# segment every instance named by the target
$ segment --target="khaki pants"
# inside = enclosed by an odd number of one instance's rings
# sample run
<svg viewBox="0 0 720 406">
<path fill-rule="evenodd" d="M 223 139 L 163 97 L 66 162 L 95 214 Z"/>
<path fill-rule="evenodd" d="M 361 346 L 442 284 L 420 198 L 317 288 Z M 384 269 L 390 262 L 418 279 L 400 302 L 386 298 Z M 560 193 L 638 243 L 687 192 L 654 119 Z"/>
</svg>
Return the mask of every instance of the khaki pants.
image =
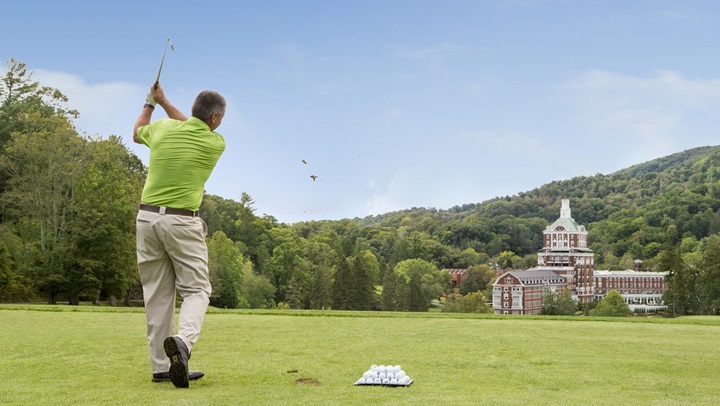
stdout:
<svg viewBox="0 0 720 406">
<path fill-rule="evenodd" d="M 153 373 L 167 372 L 171 364 L 164 351 L 163 342 L 165 338 L 174 335 L 176 289 L 182 299 L 179 317 L 179 326 L 177 336 L 183 340 L 191 352 L 198 339 L 211 294 L 211 287 L 209 279 L 207 246 L 205 241 L 206 225 L 200 217 L 162 214 L 140 210 L 136 218 L 137 236 L 137 253 L 138 267 L 143 289 L 147 326 L 148 347 Z"/>
</svg>

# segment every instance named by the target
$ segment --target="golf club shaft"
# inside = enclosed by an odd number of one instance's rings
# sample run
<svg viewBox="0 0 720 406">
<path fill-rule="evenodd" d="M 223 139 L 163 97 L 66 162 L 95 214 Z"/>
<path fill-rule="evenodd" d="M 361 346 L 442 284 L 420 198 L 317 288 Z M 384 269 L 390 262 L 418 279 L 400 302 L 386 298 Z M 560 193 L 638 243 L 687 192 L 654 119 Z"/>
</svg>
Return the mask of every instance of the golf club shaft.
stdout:
<svg viewBox="0 0 720 406">
<path fill-rule="evenodd" d="M 166 56 L 168 44 L 170 44 L 172 50 L 173 49 L 174 51 L 174 47 L 172 45 L 170 38 L 169 37 L 166 43 L 163 55 L 156 80 L 156 81 L 154 85 L 154 89 L 157 90 L 159 83 L 160 76 L 161 74 L 165 56 Z"/>
<path fill-rule="evenodd" d="M 161 73 L 164 62 L 165 54 L 166 56 L 167 45 L 166 45 L 161 62 L 157 76 L 156 81 L 154 86 L 155 90 L 157 90 Z"/>
</svg>

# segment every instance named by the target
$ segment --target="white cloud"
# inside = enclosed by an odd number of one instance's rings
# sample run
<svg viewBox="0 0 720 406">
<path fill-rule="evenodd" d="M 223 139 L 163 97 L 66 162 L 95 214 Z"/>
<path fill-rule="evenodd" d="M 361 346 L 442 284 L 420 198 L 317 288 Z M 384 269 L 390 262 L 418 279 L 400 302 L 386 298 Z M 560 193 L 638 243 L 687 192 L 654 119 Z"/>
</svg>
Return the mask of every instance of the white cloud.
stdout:
<svg viewBox="0 0 720 406">
<path fill-rule="evenodd" d="M 571 83 L 570 87 L 580 112 L 580 120 L 606 137 L 620 139 L 627 143 L 634 141 L 642 143 L 657 149 L 662 144 L 662 152 L 673 152 L 674 147 L 688 131 L 708 131 L 701 127 L 718 118 L 717 112 L 720 107 L 720 79 L 688 79 L 678 72 L 666 70 L 658 71 L 647 77 L 630 76 L 601 70 L 592 70 Z"/>
<path fill-rule="evenodd" d="M 439 209 L 447 209 L 453 206 L 473 202 L 479 202 L 496 196 L 516 193 L 540 185 L 543 180 L 541 171 L 528 171 L 528 168 L 543 168 L 550 171 L 557 170 L 553 146 L 533 135 L 510 129 L 505 130 L 459 131 L 425 145 L 423 150 L 417 153 L 409 152 L 396 161 L 399 165 L 388 170 L 388 175 L 380 174 L 366 182 L 370 194 L 365 203 L 365 215 L 374 215 L 416 207 L 433 207 Z"/>
<path fill-rule="evenodd" d="M 368 181 L 368 186 L 374 190 L 375 194 L 370 197 L 366 203 L 366 215 L 375 215 L 409 208 L 415 206 L 422 206 L 427 205 L 427 197 L 432 196 L 435 182 L 430 179 L 432 174 L 422 173 L 427 170 L 421 167 L 405 167 L 397 170 L 384 187 L 378 179 L 372 179 Z M 418 197 L 424 195 L 426 199 L 425 203 L 418 203 Z"/>
<path fill-rule="evenodd" d="M 574 131 L 573 138 L 586 154 L 581 164 L 596 171 L 612 171 L 694 147 L 717 144 L 717 129 L 720 123 L 720 79 L 690 79 L 678 71 L 658 70 L 643 76 L 629 75 L 602 70 L 590 70 L 567 85 L 575 115 L 568 117 L 567 127 Z"/>
<path fill-rule="evenodd" d="M 594 97 L 596 103 L 608 105 L 626 105 L 630 106 L 638 104 L 649 105 L 659 108 L 682 110 L 709 108 L 708 103 L 715 103 L 720 102 L 720 79 L 704 79 L 692 80 L 684 77 L 680 72 L 668 70 L 660 70 L 648 77 L 640 77 L 628 76 L 601 70 L 591 70 L 571 84 L 573 88 L 589 96 L 605 96 L 605 98 Z"/>
<path fill-rule="evenodd" d="M 38 81 L 41 85 L 56 88 L 68 97 L 68 106 L 79 111 L 80 116 L 75 123 L 81 133 L 122 136 L 126 143 L 132 142 L 132 127 L 142 106 L 147 90 L 136 84 L 125 82 L 107 82 L 95 84 L 89 84 L 80 76 L 61 72 L 42 70 L 35 70 L 33 78 Z"/>
<path fill-rule="evenodd" d="M 512 156 L 519 157 L 526 153 L 532 156 L 540 156 L 549 153 L 553 150 L 553 145 L 545 138 L 539 134 L 526 134 L 516 130 L 510 129 L 500 129 L 498 130 L 467 130 L 459 131 L 456 135 L 450 138 L 457 144 L 475 151 L 481 156 L 491 157 L 504 156 Z"/>
<path fill-rule="evenodd" d="M 126 145 L 147 164 L 148 150 L 145 146 L 135 144 L 132 139 L 133 126 L 140 112 L 149 88 L 129 82 L 107 82 L 90 84 L 80 76 L 57 71 L 35 70 L 33 78 L 42 85 L 57 88 L 69 98 L 68 107 L 81 113 L 75 124 L 79 132 L 92 135 L 99 134 L 105 137 L 112 135 L 121 136 Z M 232 98 L 226 97 L 229 107 L 220 132 L 235 137 L 250 131 L 249 125 L 239 112 Z M 187 114 L 195 94 L 189 89 L 179 89 L 173 93 L 173 103 Z M 160 110 L 154 114 L 153 119 L 164 117 L 164 113 Z"/>
</svg>

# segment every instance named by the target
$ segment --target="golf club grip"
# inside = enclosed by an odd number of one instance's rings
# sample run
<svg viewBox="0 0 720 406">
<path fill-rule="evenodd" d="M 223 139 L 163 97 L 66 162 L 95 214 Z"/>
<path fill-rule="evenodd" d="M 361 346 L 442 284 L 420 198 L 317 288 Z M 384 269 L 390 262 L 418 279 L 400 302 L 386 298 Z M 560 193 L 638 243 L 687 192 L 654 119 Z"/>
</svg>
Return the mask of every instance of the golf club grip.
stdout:
<svg viewBox="0 0 720 406">
<path fill-rule="evenodd" d="M 157 90 L 159 83 L 159 81 L 156 81 L 154 85 L 154 89 Z"/>
</svg>

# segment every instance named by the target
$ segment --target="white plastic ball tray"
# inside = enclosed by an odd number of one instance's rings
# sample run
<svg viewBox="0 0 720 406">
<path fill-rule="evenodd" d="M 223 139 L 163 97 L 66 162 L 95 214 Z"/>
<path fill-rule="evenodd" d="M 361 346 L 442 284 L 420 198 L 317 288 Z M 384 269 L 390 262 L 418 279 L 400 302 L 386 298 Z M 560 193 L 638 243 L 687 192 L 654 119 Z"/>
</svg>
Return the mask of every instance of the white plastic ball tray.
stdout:
<svg viewBox="0 0 720 406">
<path fill-rule="evenodd" d="M 381 366 L 373 365 L 363 374 L 364 375 L 353 384 L 356 386 L 387 386 L 396 387 L 401 386 L 406 387 L 410 385 L 413 381 L 402 369 L 399 365 L 392 366 L 379 365 Z"/>
</svg>

